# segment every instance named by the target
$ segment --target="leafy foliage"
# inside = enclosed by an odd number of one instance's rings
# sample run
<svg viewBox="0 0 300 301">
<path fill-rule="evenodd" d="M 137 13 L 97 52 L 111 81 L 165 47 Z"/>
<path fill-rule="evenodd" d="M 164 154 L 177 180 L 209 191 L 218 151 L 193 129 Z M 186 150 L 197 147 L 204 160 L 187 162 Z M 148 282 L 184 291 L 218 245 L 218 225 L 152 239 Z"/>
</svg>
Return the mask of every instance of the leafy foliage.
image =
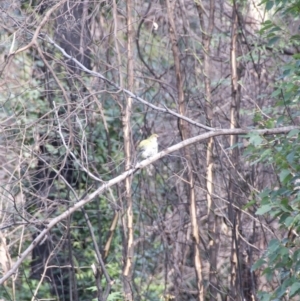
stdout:
<svg viewBox="0 0 300 301">
<path fill-rule="evenodd" d="M 259 260 L 253 266 L 253 270 L 262 269 L 267 281 L 273 281 L 277 278 L 277 287 L 272 291 L 261 291 L 258 295 L 261 301 L 280 300 L 284 298 L 292 298 L 298 295 L 300 291 L 299 264 L 300 243 L 298 237 L 300 226 L 300 208 L 299 204 L 300 198 L 300 141 L 299 130 L 294 130 L 285 136 L 276 136 L 269 138 L 250 137 L 250 144 L 245 154 L 255 163 L 267 164 L 273 168 L 277 175 L 277 181 L 274 181 L 271 187 L 265 189 L 259 195 L 260 203 L 256 214 L 267 219 L 275 219 L 278 224 L 278 228 L 285 231 L 286 235 L 280 239 L 273 239 L 269 242 L 267 250 Z M 281 68 L 281 74 L 276 82 L 272 96 L 278 101 L 272 111 L 272 117 L 275 122 L 274 125 L 297 124 L 300 112 L 299 107 L 299 59 L 296 53 L 293 58 Z M 268 11 L 274 10 L 276 20 L 276 15 L 281 14 L 286 18 L 299 12 L 300 1 L 262 1 Z M 263 26 L 261 31 L 272 45 L 275 37 L 282 40 L 283 31 L 282 27 L 276 25 L 271 21 L 266 21 Z M 258 121 L 264 126 L 268 126 L 266 118 L 261 115 Z M 296 36 L 290 43 L 297 43 Z"/>
<path fill-rule="evenodd" d="M 180 151 L 155 162 L 155 175 L 151 178 L 138 171 L 132 179 L 133 257 L 126 255 L 130 225 L 126 224 L 128 209 L 127 197 L 123 182 L 115 186 L 58 223 L 34 249 L 4 290 L 0 290 L 0 298 L 7 300 L 55 299 L 60 300 L 96 300 L 108 283 L 96 258 L 95 245 L 99 247 L 101 254 L 110 234 L 114 217 L 118 216 L 104 265 L 112 283 L 106 300 L 122 300 L 124 296 L 124 263 L 127 256 L 134 264 L 129 286 L 135 300 L 195 300 L 199 291 L 198 280 L 195 274 L 195 254 L 198 250 L 204 266 L 201 284 L 205 286 L 206 299 L 237 299 L 239 294 L 246 300 L 253 300 L 256 291 L 254 275 L 249 268 L 257 255 L 248 250 L 263 236 L 270 240 L 267 251 L 254 265 L 252 269 L 277 287 L 258 293 L 262 301 L 296 296 L 299 292 L 299 241 L 293 237 L 300 229 L 299 200 L 300 196 L 299 131 L 294 129 L 287 136 L 250 133 L 228 149 L 227 137 L 217 137 L 208 161 L 207 145 L 200 143 L 189 148 L 189 156 Z M 128 122 L 131 133 L 132 165 L 135 160 L 135 142 L 159 130 L 159 148 L 164 149 L 182 139 L 180 121 L 171 114 L 166 114 L 133 100 L 130 120 L 124 121 L 124 113 L 128 99 L 126 94 L 115 86 L 128 88 L 127 51 L 128 42 L 126 1 L 87 1 L 70 1 L 51 13 L 52 1 L 17 1 L 4 7 L 7 16 L 0 26 L 1 57 L 5 63 L 0 75 L 1 102 L 0 175 L 5 174 L 1 190 L 0 207 L 5 239 L 0 238 L 0 248 L 5 245 L 9 253 L 9 263 L 17 259 L 20 254 L 48 224 L 98 187 L 124 171 L 125 145 L 123 139 L 124 123 Z M 242 50 L 237 59 L 243 116 L 235 125 L 248 127 L 253 116 L 252 127 L 266 129 L 299 123 L 299 76 L 300 58 L 298 53 L 285 57 L 286 47 L 299 47 L 299 36 L 288 32 L 289 22 L 297 17 L 299 10 L 298 1 L 263 1 L 269 16 L 260 29 L 247 20 L 253 16 L 246 1 L 220 1 L 215 13 L 201 9 L 197 1 L 179 1 L 174 7 L 176 41 L 171 39 L 166 1 L 135 1 L 134 8 L 136 32 L 134 55 L 134 92 L 152 104 L 173 110 L 203 124 L 207 123 L 207 107 L 213 105 L 213 124 L 226 130 L 234 108 L 232 101 L 232 70 L 230 53 L 233 49 L 233 28 L 238 25 L 236 46 Z M 261 167 L 268 169 L 268 186 L 257 195 L 249 170 Z M 253 232 L 249 224 L 258 221 L 250 215 L 255 211 L 260 220 L 275 225 L 279 235 Z M 207 168 L 211 162 L 213 167 L 215 190 L 210 195 L 216 208 L 208 211 Z M 195 193 L 195 225 L 199 222 L 201 238 L 199 243 L 195 241 L 189 205 L 192 188 Z M 231 204 L 238 214 L 248 213 L 234 234 Z M 84 72 L 73 62 L 74 57 L 88 69 L 101 73 L 114 84 L 109 84 L 93 73 Z M 248 143 L 244 161 L 227 155 Z M 271 79 L 265 80 L 259 70 L 280 72 L 273 86 Z M 172 43 L 178 46 L 181 75 L 176 71 Z M 188 135 L 195 136 L 205 132 L 202 128 L 187 124 Z M 73 58 L 68 60 L 46 37 L 50 37 Z M 204 46 L 208 38 L 205 24 L 214 24 L 209 47 Z M 184 96 L 186 110 L 179 111 L 179 88 Z M 236 266 L 232 257 L 234 244 L 239 258 Z M 190 184 L 186 176 L 190 169 L 195 178 Z M 91 265 L 98 267 L 101 280 L 94 274 Z M 237 23 L 229 17 L 234 13 L 240 17 Z M 220 220 L 226 226 L 217 233 L 218 229 Z M 182 88 L 177 82 L 179 75 L 183 77 Z M 36 32 L 37 37 L 33 44 L 28 44 Z M 232 14 L 224 13 L 224 9 L 232 8 Z M 267 92 L 271 84 L 273 89 L 271 96 Z M 258 173 L 257 183 L 263 178 Z M 13 162 L 7 169 L 6 162 Z M 215 295 L 209 295 L 215 289 Z"/>
</svg>

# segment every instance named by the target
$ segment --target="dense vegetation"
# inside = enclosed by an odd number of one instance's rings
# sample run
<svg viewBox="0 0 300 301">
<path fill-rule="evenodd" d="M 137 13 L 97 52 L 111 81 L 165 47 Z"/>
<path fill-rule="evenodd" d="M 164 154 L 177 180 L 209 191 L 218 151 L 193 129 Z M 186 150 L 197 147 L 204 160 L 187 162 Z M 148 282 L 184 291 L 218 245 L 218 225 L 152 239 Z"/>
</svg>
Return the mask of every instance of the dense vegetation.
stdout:
<svg viewBox="0 0 300 301">
<path fill-rule="evenodd" d="M 0 127 L 0 300 L 179 300 L 298 300 L 300 292 L 300 241 L 300 145 L 299 136 L 300 68 L 299 0 L 229 1 L 218 0 L 136 1 L 44 0 L 6 1 L 1 1 L 0 43 Z M 161 153 L 141 163 L 136 152 L 137 142 L 157 132 Z M 144 167 L 151 162 L 153 166 L 151 175 Z"/>
</svg>

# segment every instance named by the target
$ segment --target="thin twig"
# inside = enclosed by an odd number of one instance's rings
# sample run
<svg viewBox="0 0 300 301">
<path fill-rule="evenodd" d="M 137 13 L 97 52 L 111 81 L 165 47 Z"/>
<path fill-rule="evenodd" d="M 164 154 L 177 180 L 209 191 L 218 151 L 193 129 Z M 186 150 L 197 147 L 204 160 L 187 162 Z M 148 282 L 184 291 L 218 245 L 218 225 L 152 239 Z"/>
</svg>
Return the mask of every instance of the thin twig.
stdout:
<svg viewBox="0 0 300 301">
<path fill-rule="evenodd" d="M 262 135 L 284 134 L 289 132 L 294 129 L 300 129 L 300 127 L 294 126 L 288 126 L 274 129 L 261 129 L 257 130 L 245 129 L 227 129 L 217 130 L 199 135 L 185 140 L 164 150 L 149 158 L 139 163 L 133 168 L 126 171 L 114 178 L 104 183 L 97 189 L 77 202 L 60 215 L 52 219 L 39 234 L 21 255 L 8 272 L 4 274 L 0 281 L 0 285 L 2 284 L 16 272 L 18 268 L 33 249 L 47 234 L 55 225 L 69 216 L 98 196 L 102 194 L 115 184 L 119 183 L 128 177 L 132 175 L 138 170 L 162 158 L 168 154 L 183 148 L 187 146 L 207 139 L 211 137 L 226 135 L 236 135 L 254 133 Z"/>
</svg>

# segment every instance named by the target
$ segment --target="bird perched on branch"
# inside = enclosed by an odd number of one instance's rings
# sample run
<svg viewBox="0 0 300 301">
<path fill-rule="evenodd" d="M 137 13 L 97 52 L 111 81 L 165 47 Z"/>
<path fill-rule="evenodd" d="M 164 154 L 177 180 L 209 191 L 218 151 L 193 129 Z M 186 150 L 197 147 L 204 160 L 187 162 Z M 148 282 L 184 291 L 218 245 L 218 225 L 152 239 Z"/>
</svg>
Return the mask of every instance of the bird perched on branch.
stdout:
<svg viewBox="0 0 300 301">
<path fill-rule="evenodd" d="M 138 157 L 140 157 L 144 159 L 146 159 L 158 153 L 158 145 L 157 138 L 160 137 L 156 134 L 152 134 L 151 136 L 146 139 L 141 141 L 138 145 L 137 147 L 138 153 Z M 150 166 L 147 169 L 148 165 L 146 168 L 148 173 L 150 176 L 152 175 L 151 168 L 153 169 L 153 166 Z"/>
<path fill-rule="evenodd" d="M 154 155 L 158 152 L 158 144 L 157 140 L 158 136 L 157 134 L 152 134 L 151 136 L 146 139 L 141 141 L 138 145 L 137 148 L 139 152 L 139 155 L 144 159 L 146 159 Z"/>
</svg>

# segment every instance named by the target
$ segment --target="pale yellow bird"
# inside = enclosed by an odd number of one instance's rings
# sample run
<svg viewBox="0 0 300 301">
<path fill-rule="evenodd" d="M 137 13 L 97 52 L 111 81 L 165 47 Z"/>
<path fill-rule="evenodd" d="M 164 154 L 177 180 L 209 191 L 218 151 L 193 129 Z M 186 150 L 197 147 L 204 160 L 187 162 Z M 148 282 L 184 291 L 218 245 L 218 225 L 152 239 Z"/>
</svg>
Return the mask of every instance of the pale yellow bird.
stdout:
<svg viewBox="0 0 300 301">
<path fill-rule="evenodd" d="M 144 159 L 146 159 L 158 153 L 158 143 L 157 138 L 160 137 L 156 134 L 152 134 L 151 136 L 146 139 L 141 141 L 138 145 L 137 147 L 138 153 L 138 157 L 140 157 Z M 153 165 L 152 167 L 151 165 L 146 167 L 147 171 L 150 176 L 152 175 Z"/>
<path fill-rule="evenodd" d="M 156 134 L 152 134 L 151 136 L 144 140 L 143 140 L 139 143 L 137 148 L 141 157 L 144 159 L 146 159 L 154 155 L 158 152 L 158 145 L 157 138 L 160 137 Z"/>
</svg>

